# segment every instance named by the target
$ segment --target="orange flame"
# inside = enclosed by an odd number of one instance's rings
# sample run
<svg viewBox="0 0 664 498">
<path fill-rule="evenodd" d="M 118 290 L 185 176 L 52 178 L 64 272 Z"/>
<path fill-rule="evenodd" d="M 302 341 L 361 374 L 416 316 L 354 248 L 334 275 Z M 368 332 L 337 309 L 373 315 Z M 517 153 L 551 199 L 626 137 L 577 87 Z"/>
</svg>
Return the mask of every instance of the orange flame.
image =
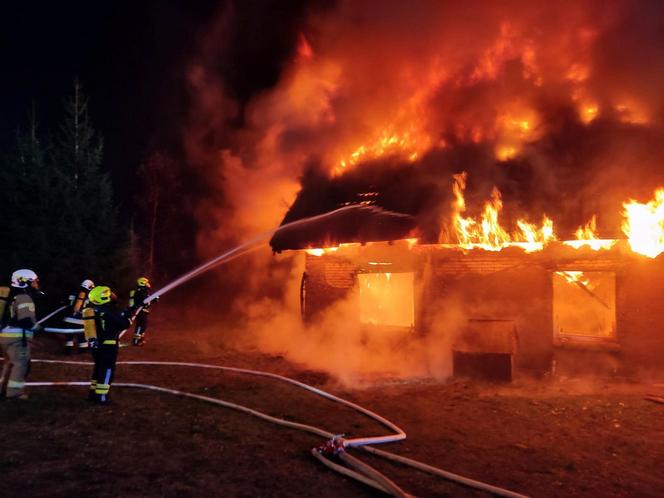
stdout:
<svg viewBox="0 0 664 498">
<path fill-rule="evenodd" d="M 596 217 L 594 214 L 590 221 L 585 226 L 579 227 L 575 233 L 576 240 L 563 242 L 564 244 L 578 249 L 582 247 L 587 246 L 596 251 L 603 249 L 607 250 L 614 246 L 618 241 L 614 239 L 600 239 L 597 234 L 596 223 Z"/>
<path fill-rule="evenodd" d="M 383 132 L 380 136 L 373 141 L 359 146 L 346 157 L 340 160 L 338 166 L 334 171 L 335 174 L 339 174 L 349 167 L 368 159 L 376 159 L 384 156 L 395 155 L 403 158 L 412 163 L 416 161 L 421 155 L 431 147 L 431 142 L 428 136 L 424 135 L 419 135 L 414 131 L 400 134 L 396 133 Z"/>
<path fill-rule="evenodd" d="M 509 111 L 505 112 L 500 116 L 496 126 L 497 144 L 495 152 L 496 158 L 500 161 L 505 161 L 516 157 L 521 151 L 525 144 L 539 137 L 540 133 L 538 129 L 539 122 L 539 118 L 533 110 L 517 102 L 513 102 L 510 106 Z"/>
<path fill-rule="evenodd" d="M 565 278 L 568 283 L 573 284 L 581 285 L 587 288 L 589 286 L 590 280 L 586 277 L 582 271 L 559 271 L 555 273 Z"/>
<path fill-rule="evenodd" d="M 409 249 L 411 249 L 418 243 L 418 239 L 416 238 L 408 238 L 410 239 L 406 239 L 407 245 Z"/>
<path fill-rule="evenodd" d="M 583 123 L 587 125 L 594 121 L 597 117 L 600 111 L 599 105 L 596 102 L 588 100 L 590 101 L 583 101 L 579 104 L 578 108 L 578 112 L 579 118 Z"/>
<path fill-rule="evenodd" d="M 330 247 L 326 248 L 309 248 L 305 250 L 307 254 L 319 257 L 324 255 L 325 254 L 333 253 L 337 251 L 339 247 Z"/>
<path fill-rule="evenodd" d="M 649 257 L 654 258 L 664 251 L 664 188 L 660 188 L 655 191 L 655 198 L 643 204 L 633 200 L 623 203 L 624 210 L 623 215 L 625 219 L 622 224 L 622 230 L 628 238 L 631 249 L 635 252 Z"/>
<path fill-rule="evenodd" d="M 499 251 L 506 247 L 513 246 L 522 247 L 526 252 L 541 251 L 545 244 L 556 239 L 553 227 L 553 221 L 544 216 L 541 228 L 524 220 L 517 220 L 518 231 L 511 235 L 500 225 L 499 215 L 503 205 L 501 195 L 498 189 L 494 187 L 491 200 L 485 203 L 483 212 L 479 220 L 462 216 L 466 209 L 463 193 L 465 189 L 467 174 L 464 172 L 453 176 L 453 190 L 455 198 L 453 224 L 455 228 L 459 246 L 466 249 L 480 248 L 491 251 Z"/>
<path fill-rule="evenodd" d="M 490 200 L 485 202 L 481 215 L 476 218 L 464 216 L 466 205 L 464 194 L 468 173 L 463 172 L 453 176 L 453 183 L 452 187 L 454 196 L 452 222 L 457 240 L 457 244 L 442 244 L 448 247 L 456 246 L 465 249 L 482 249 L 490 251 L 500 251 L 507 247 L 519 247 L 527 253 L 543 250 L 548 243 L 558 240 L 554 230 L 554 222 L 544 214 L 540 227 L 521 218 L 516 221 L 517 230 L 510 232 L 502 226 L 499 219 L 503 206 L 502 198 L 499 190 L 494 186 Z M 633 200 L 623 203 L 624 207 L 622 229 L 627 236 L 631 248 L 634 252 L 653 258 L 664 252 L 664 187 L 655 190 L 655 198 L 643 204 Z M 580 227 L 575 231 L 576 240 L 564 240 L 562 244 L 575 248 L 588 247 L 595 251 L 611 249 L 619 240 L 613 239 L 602 239 L 598 237 L 596 216 L 593 215 L 586 225 Z M 360 247 L 361 243 L 341 243 L 333 247 L 305 249 L 308 255 L 322 256 L 346 247 Z M 410 249 L 419 243 L 417 237 L 401 241 Z M 560 272 L 560 274 L 574 275 L 581 272 Z"/>
<path fill-rule="evenodd" d="M 631 124 L 638 125 L 644 125 L 649 123 L 651 119 L 650 118 L 649 111 L 640 103 L 634 100 L 630 100 L 628 101 L 621 101 L 614 105 L 614 109 L 617 114 L 620 121 Z"/>
</svg>

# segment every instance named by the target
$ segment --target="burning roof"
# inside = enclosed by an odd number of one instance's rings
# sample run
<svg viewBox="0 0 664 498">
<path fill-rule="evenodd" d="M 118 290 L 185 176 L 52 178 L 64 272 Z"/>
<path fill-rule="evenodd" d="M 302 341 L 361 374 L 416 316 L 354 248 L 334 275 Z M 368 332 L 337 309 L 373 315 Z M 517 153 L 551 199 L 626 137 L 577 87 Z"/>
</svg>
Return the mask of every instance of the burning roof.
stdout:
<svg viewBox="0 0 664 498">
<path fill-rule="evenodd" d="M 370 205 L 412 217 L 410 223 L 386 221 L 379 216 L 351 217 L 300 235 L 282 233 L 271 242 L 275 250 L 417 236 L 421 243 L 445 243 L 496 249 L 515 243 L 539 248 L 550 240 L 612 240 L 627 236 L 636 248 L 635 215 L 643 218 L 638 233 L 648 232 L 646 246 L 658 239 L 661 222 L 656 207 L 648 207 L 653 192 L 664 183 L 664 99 L 661 92 L 664 71 L 651 61 L 662 60 L 662 7 L 658 2 L 597 1 L 533 2 L 513 1 L 499 2 L 341 2 L 312 13 L 297 27 L 296 44 L 275 86 L 254 96 L 242 110 L 242 128 L 224 135 L 223 152 L 210 155 L 219 163 L 225 204 L 218 217 L 220 225 L 232 223 L 263 230 L 353 204 Z M 233 109 L 199 66 L 194 80 L 202 105 L 195 121 L 204 123 L 208 111 L 210 126 L 200 126 L 204 138 L 221 120 L 220 109 Z M 654 249 L 637 249 L 652 256 L 659 253 L 661 242 L 654 242 Z M 211 237 L 224 232 L 210 222 Z M 636 198 L 641 210 L 627 207 Z"/>
</svg>

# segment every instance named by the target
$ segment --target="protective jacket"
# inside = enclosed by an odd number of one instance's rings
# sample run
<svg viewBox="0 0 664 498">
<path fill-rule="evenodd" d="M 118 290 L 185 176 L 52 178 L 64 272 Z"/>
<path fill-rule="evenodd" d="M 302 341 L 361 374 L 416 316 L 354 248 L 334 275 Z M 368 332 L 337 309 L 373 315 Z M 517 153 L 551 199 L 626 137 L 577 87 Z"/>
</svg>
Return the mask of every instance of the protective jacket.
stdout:
<svg viewBox="0 0 664 498">
<path fill-rule="evenodd" d="M 95 312 L 95 320 L 98 348 L 92 351 L 95 363 L 92 376 L 90 390 L 92 399 L 102 403 L 106 403 L 115 372 L 118 350 L 119 333 L 130 327 L 132 323 L 130 310 L 120 313 L 110 304 L 91 305 Z"/>
<path fill-rule="evenodd" d="M 22 396 L 25 390 L 25 381 L 30 367 L 30 344 L 32 340 L 36 323 L 35 304 L 27 289 L 13 289 L 9 299 L 9 316 L 7 325 L 0 330 L 0 350 L 5 358 L 2 371 L 0 375 L 0 394 L 6 395 L 8 398 Z"/>
<path fill-rule="evenodd" d="M 135 345 L 142 345 L 145 340 L 145 334 L 148 327 L 149 305 L 143 306 L 145 300 L 150 296 L 149 288 L 145 286 L 139 286 L 130 292 L 129 306 L 136 309 L 142 306 L 144 307 L 139 312 L 136 318 L 136 324 L 135 331 L 132 342 Z"/>
<path fill-rule="evenodd" d="M 92 306 L 95 311 L 95 318 L 97 329 L 97 337 L 100 344 L 103 344 L 104 341 L 117 341 L 120 332 L 131 326 L 132 322 L 131 316 L 129 310 L 122 313 L 118 312 L 110 303 L 103 305 L 94 305 Z"/>
<path fill-rule="evenodd" d="M 7 326 L 0 331 L 0 337 L 13 338 L 25 338 L 32 339 L 33 335 L 33 329 L 36 324 L 35 304 L 28 291 L 24 289 L 12 289 L 13 295 L 9 295 L 9 317 L 7 322 Z"/>
</svg>

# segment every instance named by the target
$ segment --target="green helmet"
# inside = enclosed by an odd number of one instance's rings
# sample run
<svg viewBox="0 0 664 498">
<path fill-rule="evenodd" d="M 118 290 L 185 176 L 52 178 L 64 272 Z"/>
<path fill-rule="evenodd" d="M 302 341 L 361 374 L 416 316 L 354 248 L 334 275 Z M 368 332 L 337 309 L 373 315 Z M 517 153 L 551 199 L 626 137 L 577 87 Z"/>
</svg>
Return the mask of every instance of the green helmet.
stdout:
<svg viewBox="0 0 664 498">
<path fill-rule="evenodd" d="M 96 286 L 89 292 L 88 298 L 93 304 L 97 305 L 108 304 L 111 300 L 111 289 L 106 286 Z"/>
<path fill-rule="evenodd" d="M 137 285 L 140 287 L 145 287 L 150 288 L 151 286 L 149 279 L 146 277 L 141 277 L 137 279 Z"/>
</svg>

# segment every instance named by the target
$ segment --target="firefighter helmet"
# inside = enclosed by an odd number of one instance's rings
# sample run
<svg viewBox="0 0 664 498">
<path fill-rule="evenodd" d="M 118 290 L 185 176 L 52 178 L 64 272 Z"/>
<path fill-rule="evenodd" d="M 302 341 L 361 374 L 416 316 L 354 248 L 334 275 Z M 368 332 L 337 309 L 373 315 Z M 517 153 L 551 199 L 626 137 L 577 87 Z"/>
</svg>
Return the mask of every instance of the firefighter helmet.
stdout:
<svg viewBox="0 0 664 498">
<path fill-rule="evenodd" d="M 89 279 L 85 279 L 80 285 L 83 289 L 84 288 L 89 291 L 90 290 L 92 290 L 95 286 L 94 282 L 93 281 Z"/>
<path fill-rule="evenodd" d="M 11 286 L 17 288 L 25 288 L 29 286 L 32 282 L 38 280 L 38 276 L 34 271 L 27 269 L 19 269 L 14 272 L 11 277 Z"/>
<path fill-rule="evenodd" d="M 108 304 L 111 300 L 111 289 L 106 286 L 95 286 L 90 292 L 88 297 L 91 303 L 98 305 Z"/>
<path fill-rule="evenodd" d="M 151 288 L 151 285 L 149 279 L 146 277 L 141 277 L 137 279 L 137 285 L 140 287 L 144 287 Z"/>
</svg>

